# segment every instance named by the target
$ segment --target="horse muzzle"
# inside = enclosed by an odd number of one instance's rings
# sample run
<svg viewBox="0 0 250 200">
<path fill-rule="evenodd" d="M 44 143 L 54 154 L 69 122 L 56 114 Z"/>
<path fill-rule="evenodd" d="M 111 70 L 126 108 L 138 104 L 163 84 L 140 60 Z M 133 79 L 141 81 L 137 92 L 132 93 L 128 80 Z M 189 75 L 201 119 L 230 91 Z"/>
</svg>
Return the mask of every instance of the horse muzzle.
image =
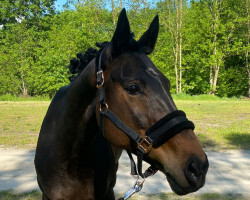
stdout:
<svg viewBox="0 0 250 200">
<path fill-rule="evenodd" d="M 203 187 L 205 183 L 205 180 L 209 165 L 208 162 L 207 157 L 204 163 L 198 158 L 194 156 L 192 156 L 187 162 L 185 167 L 183 171 L 185 178 L 186 179 L 188 184 L 183 185 L 177 182 L 179 181 L 173 177 L 170 173 L 165 173 L 167 179 L 169 183 L 171 188 L 176 194 L 181 195 L 185 195 L 196 191 Z"/>
</svg>

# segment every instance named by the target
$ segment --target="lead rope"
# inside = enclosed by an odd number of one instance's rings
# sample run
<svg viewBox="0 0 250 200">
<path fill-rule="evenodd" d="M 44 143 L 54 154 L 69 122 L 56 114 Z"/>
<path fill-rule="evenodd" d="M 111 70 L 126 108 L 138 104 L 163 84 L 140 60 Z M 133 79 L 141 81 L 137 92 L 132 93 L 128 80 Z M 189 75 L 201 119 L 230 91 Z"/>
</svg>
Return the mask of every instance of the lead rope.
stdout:
<svg viewBox="0 0 250 200">
<path fill-rule="evenodd" d="M 145 180 L 143 180 L 143 182 L 136 181 L 133 187 L 128 190 L 123 197 L 122 197 L 117 200 L 125 200 L 129 198 L 133 195 L 141 190 L 143 186 L 143 184 Z"/>
<path fill-rule="evenodd" d="M 152 176 L 159 170 L 153 166 L 150 166 L 142 175 L 143 180 L 141 181 L 139 181 L 140 176 L 139 173 L 141 173 L 137 171 L 136 165 L 132 156 L 131 151 L 130 153 L 127 149 L 127 153 L 129 157 L 131 165 L 131 176 L 135 178 L 136 180 L 132 188 L 131 188 L 125 193 L 123 197 L 122 197 L 117 200 L 125 200 L 129 198 L 133 195 L 141 190 L 145 181 L 145 179 L 149 177 L 150 176 Z M 139 158 L 138 159 L 139 161 Z"/>
</svg>

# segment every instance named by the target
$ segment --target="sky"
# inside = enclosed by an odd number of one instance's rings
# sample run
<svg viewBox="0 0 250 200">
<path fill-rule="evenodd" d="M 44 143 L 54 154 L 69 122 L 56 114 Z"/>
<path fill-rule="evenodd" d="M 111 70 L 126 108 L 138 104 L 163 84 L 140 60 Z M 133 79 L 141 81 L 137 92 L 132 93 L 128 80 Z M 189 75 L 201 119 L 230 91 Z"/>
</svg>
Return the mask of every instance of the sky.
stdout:
<svg viewBox="0 0 250 200">
<path fill-rule="evenodd" d="M 56 10 L 62 10 L 63 9 L 63 5 L 68 1 L 66 0 L 56 0 L 55 7 L 56 5 Z M 148 0 L 149 3 L 152 2 L 150 3 L 154 2 L 154 3 L 159 1 L 157 0 Z"/>
<path fill-rule="evenodd" d="M 56 10 L 62 10 L 63 6 L 67 1 L 68 0 L 57 0 L 55 4 L 56 6 Z"/>
</svg>

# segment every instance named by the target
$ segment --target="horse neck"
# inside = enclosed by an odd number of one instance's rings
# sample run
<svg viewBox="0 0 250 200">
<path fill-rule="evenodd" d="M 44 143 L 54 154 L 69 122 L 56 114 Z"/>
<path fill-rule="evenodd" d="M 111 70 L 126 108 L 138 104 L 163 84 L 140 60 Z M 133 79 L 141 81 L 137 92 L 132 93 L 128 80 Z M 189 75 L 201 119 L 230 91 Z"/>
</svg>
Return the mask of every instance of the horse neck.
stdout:
<svg viewBox="0 0 250 200">
<path fill-rule="evenodd" d="M 76 150 L 77 140 L 83 141 L 84 137 L 89 137 L 89 133 L 86 130 L 90 119 L 92 119 L 92 114 L 93 104 L 95 107 L 96 92 L 97 94 L 95 71 L 95 63 L 93 59 L 83 71 L 78 78 L 71 83 L 68 87 L 64 97 L 60 103 L 62 112 L 62 116 L 60 118 L 60 122 L 61 126 L 60 134 L 58 134 L 59 139 L 63 143 L 65 147 L 63 151 L 67 154 L 71 152 Z"/>
<path fill-rule="evenodd" d="M 68 98 L 68 102 L 71 102 L 70 109 L 69 109 L 75 116 L 78 111 L 81 116 L 81 120 L 79 120 L 80 125 L 83 129 L 83 130 L 77 133 L 80 133 L 76 135 L 77 139 L 74 141 L 72 152 L 78 153 L 84 151 L 82 147 L 87 146 L 92 143 L 98 133 L 98 125 L 96 119 L 96 114 L 95 109 L 97 89 L 96 86 L 96 81 L 95 60 L 92 60 L 89 64 L 83 71 L 80 75 L 70 86 L 69 94 Z M 114 162 L 117 164 L 122 152 L 122 149 L 115 146 L 111 144 L 111 148 L 114 156 Z M 82 142 L 87 140 L 87 143 L 83 145 Z M 74 121 L 78 121 L 75 118 Z M 81 138 L 84 137 L 85 139 Z"/>
</svg>

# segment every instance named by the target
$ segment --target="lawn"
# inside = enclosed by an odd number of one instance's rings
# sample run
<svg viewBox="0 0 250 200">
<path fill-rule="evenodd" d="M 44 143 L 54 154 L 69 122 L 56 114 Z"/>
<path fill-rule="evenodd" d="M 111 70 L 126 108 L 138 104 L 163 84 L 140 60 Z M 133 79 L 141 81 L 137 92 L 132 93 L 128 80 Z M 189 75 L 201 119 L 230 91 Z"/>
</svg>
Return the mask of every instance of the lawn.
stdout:
<svg viewBox="0 0 250 200">
<path fill-rule="evenodd" d="M 184 100 L 176 98 L 175 102 L 178 108 L 185 111 L 188 118 L 194 122 L 196 127 L 195 132 L 204 147 L 215 150 L 234 149 L 250 149 L 250 100 L 245 99 L 216 99 L 210 100 L 190 99 Z M 49 101 L 0 101 L 0 147 L 25 148 L 35 148 L 41 124 L 49 105 Z"/>
<path fill-rule="evenodd" d="M 0 199 L 3 200 L 41 200 L 42 196 L 40 192 L 38 191 L 29 192 L 29 193 L 16 194 L 10 191 L 0 191 Z"/>
<path fill-rule="evenodd" d="M 49 105 L 49 101 L 21 101 L 23 102 L 15 101 L 16 102 L 8 101 L 0 101 L 0 147 L 28 148 L 35 148 L 37 140 L 42 121 L 46 113 L 47 109 Z"/>
<path fill-rule="evenodd" d="M 203 147 L 209 148 L 214 150 L 233 149 L 250 149 L 250 100 L 220 100 L 210 101 L 180 100 L 175 100 L 178 109 L 184 110 L 187 114 L 187 117 L 192 121 L 193 121 L 196 127 L 195 132 L 201 142 Z"/>
<path fill-rule="evenodd" d="M 204 147 L 214 150 L 237 149 L 250 149 L 250 100 L 245 99 L 212 99 L 208 100 L 199 98 L 183 99 L 179 98 L 175 98 L 175 102 L 178 108 L 185 111 L 188 118 L 194 122 L 196 127 L 195 131 L 203 146 Z M 0 147 L 13 148 L 35 148 L 41 124 L 50 102 L 48 101 L 35 101 L 0 101 Z M 171 193 L 165 194 L 150 195 L 146 197 L 139 194 L 134 196 L 131 200 L 140 200 L 144 199 L 161 200 L 161 199 L 172 200 L 245 200 L 250 199 L 250 197 L 237 194 L 201 194 L 203 195 L 192 194 L 181 197 Z M 16 194 L 9 191 L 2 191 L 0 194 L 0 200 L 36 200 L 41 199 L 41 192 L 35 191 L 30 193 Z"/>
</svg>

